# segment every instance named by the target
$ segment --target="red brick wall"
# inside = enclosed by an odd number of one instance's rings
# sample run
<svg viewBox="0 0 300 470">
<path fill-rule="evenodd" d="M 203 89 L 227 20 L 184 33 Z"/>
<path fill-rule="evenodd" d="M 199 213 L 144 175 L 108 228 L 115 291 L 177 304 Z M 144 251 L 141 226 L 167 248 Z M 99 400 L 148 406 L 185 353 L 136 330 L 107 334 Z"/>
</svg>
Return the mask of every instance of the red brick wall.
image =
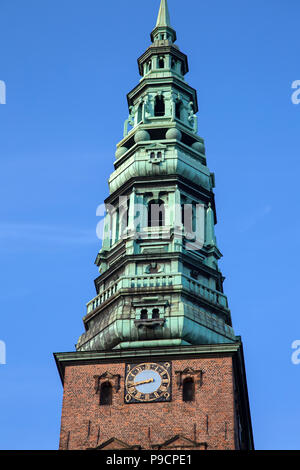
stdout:
<svg viewBox="0 0 300 470">
<path fill-rule="evenodd" d="M 141 445 L 143 449 L 151 449 L 152 445 L 161 444 L 179 434 L 183 435 L 187 438 L 199 442 L 207 442 L 209 449 L 234 449 L 234 403 L 232 357 L 226 357 L 205 358 L 177 360 L 172 360 L 172 401 L 168 403 L 138 404 L 124 404 L 124 383 L 125 363 L 120 363 L 67 366 L 65 372 L 65 376 L 60 445 L 60 449 L 80 449 L 93 448 L 112 438 L 116 438 L 130 445 Z M 175 372 L 184 370 L 187 366 L 204 372 L 201 388 L 196 387 L 194 402 L 186 403 L 182 401 L 182 389 L 178 388 Z M 121 375 L 121 388 L 117 393 L 113 391 L 113 404 L 109 406 L 99 406 L 99 394 L 96 394 L 94 375 L 100 375 L 107 372 Z"/>
</svg>

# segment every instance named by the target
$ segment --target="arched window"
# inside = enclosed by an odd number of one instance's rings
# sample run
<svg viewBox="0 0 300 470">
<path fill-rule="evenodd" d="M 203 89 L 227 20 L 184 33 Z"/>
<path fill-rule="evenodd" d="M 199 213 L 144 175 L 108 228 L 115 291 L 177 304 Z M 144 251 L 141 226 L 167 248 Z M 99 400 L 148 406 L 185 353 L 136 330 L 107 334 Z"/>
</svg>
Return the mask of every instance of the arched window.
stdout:
<svg viewBox="0 0 300 470">
<path fill-rule="evenodd" d="M 183 383 L 182 397 L 184 402 L 189 402 L 194 401 L 195 395 L 195 387 L 194 380 L 191 378 L 186 378 Z"/>
<path fill-rule="evenodd" d="M 158 308 L 154 308 L 152 311 L 152 319 L 158 319 L 159 317 L 159 310 Z"/>
<path fill-rule="evenodd" d="M 161 95 L 157 95 L 155 99 L 154 114 L 156 116 L 164 116 L 165 114 L 165 106 L 164 97 Z"/>
<path fill-rule="evenodd" d="M 158 67 L 159 69 L 163 69 L 165 66 L 165 61 L 164 57 L 160 57 L 158 63 Z"/>
<path fill-rule="evenodd" d="M 110 382 L 106 381 L 107 382 L 103 382 L 100 389 L 100 405 L 111 405 L 112 403 L 112 386 Z"/>
<path fill-rule="evenodd" d="M 147 309 L 142 309 L 141 312 L 141 319 L 148 319 L 148 313 Z"/>
<path fill-rule="evenodd" d="M 165 225 L 165 209 L 163 201 L 161 200 L 155 201 L 153 200 L 149 202 L 148 207 L 148 227 L 161 227 Z"/>
<path fill-rule="evenodd" d="M 174 69 L 175 69 L 176 66 L 176 62 L 174 58 L 172 58 L 171 61 L 171 68 Z"/>
<path fill-rule="evenodd" d="M 182 103 L 181 101 L 176 101 L 175 110 L 175 115 L 177 119 L 181 119 Z"/>
</svg>

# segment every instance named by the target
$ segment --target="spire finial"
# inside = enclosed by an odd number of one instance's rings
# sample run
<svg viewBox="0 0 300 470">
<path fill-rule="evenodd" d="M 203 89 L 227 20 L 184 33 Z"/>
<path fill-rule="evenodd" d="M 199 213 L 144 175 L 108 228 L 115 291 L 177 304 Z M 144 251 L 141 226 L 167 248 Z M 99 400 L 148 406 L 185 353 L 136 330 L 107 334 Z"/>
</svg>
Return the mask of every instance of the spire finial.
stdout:
<svg viewBox="0 0 300 470">
<path fill-rule="evenodd" d="M 167 0 L 161 0 L 160 5 L 159 11 L 155 28 L 154 29 L 151 34 L 151 38 L 152 42 L 163 40 L 167 40 L 173 44 L 176 40 L 176 32 L 171 26 L 169 10 Z"/>
<path fill-rule="evenodd" d="M 170 20 L 170 16 L 168 7 L 167 0 L 161 0 L 161 2 L 157 20 L 156 27 L 161 26 L 167 26 L 171 27 Z"/>
</svg>

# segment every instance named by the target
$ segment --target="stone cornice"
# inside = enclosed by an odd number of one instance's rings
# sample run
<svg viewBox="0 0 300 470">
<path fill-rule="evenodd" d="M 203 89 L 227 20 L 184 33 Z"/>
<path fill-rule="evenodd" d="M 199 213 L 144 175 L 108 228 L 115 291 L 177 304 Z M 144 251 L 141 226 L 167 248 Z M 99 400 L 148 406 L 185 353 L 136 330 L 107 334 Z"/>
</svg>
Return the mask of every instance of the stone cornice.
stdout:
<svg viewBox="0 0 300 470">
<path fill-rule="evenodd" d="M 238 339 L 237 342 L 208 345 L 201 345 L 168 347 L 136 349 L 127 349 L 107 351 L 65 352 L 54 353 L 54 356 L 62 382 L 64 382 L 64 376 L 65 368 L 69 365 L 77 365 L 97 363 L 119 362 L 131 360 L 138 361 L 156 359 L 163 358 L 164 361 L 167 356 L 170 360 L 178 358 L 199 357 L 201 356 L 210 357 L 221 355 L 233 356 L 241 349 L 241 343 Z"/>
</svg>

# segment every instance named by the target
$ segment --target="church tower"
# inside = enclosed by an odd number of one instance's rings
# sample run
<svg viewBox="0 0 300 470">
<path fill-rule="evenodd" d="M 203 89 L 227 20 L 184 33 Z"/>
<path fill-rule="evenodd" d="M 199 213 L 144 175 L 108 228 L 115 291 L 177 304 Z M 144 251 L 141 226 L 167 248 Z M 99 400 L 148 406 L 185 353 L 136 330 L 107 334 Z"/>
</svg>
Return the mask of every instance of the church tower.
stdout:
<svg viewBox="0 0 300 470">
<path fill-rule="evenodd" d="M 240 337 L 234 335 L 227 299 L 223 291 L 223 276 L 218 266 L 221 255 L 213 229 L 217 221 L 214 194 L 214 175 L 207 167 L 204 140 L 198 135 L 197 114 L 197 92 L 184 80 L 188 70 L 188 59 L 176 44 L 176 33 L 171 24 L 167 0 L 161 0 L 157 23 L 151 34 L 152 44 L 138 60 L 140 82 L 127 96 L 129 116 L 124 125 L 123 139 L 117 144 L 113 174 L 109 177 L 109 195 L 106 201 L 103 242 L 95 261 L 100 274 L 95 281 L 96 296 L 88 303 L 84 321 L 85 331 L 78 340 L 75 352 L 56 353 L 55 358 L 64 388 L 60 443 L 60 449 L 114 449 L 179 450 L 254 449 L 242 345 Z"/>
</svg>

